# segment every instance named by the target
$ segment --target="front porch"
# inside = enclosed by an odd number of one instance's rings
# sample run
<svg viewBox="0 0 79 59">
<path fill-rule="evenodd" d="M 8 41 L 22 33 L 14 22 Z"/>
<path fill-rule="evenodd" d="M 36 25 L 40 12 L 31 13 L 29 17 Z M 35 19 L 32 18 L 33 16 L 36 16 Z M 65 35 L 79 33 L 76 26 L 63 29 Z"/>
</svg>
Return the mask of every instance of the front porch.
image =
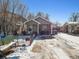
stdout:
<svg viewBox="0 0 79 59">
<path fill-rule="evenodd" d="M 29 20 L 31 21 L 26 21 L 24 24 L 26 27 L 25 31 L 29 34 L 35 33 L 39 34 L 39 25 L 40 23 L 35 22 L 37 21 Z"/>
<path fill-rule="evenodd" d="M 29 34 L 31 34 L 35 33 L 40 35 L 44 34 L 48 35 L 52 33 L 51 31 L 52 27 L 51 29 L 51 24 L 42 24 L 34 20 L 28 20 L 30 21 L 26 21 L 24 24 L 26 27 L 25 31 Z"/>
</svg>

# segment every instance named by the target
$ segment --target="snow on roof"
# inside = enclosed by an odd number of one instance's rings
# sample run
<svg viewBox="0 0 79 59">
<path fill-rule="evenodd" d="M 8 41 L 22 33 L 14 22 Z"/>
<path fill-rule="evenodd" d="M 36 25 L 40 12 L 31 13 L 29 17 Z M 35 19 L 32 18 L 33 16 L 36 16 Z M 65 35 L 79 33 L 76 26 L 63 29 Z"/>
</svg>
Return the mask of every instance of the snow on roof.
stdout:
<svg viewBox="0 0 79 59">
<path fill-rule="evenodd" d="M 45 18 L 41 16 L 38 16 L 33 19 L 43 18 L 41 19 L 45 21 L 46 22 L 51 23 L 53 22 L 51 22 L 47 19 L 45 19 Z M 37 20 L 37 21 L 41 23 L 41 22 Z M 43 21 L 43 23 L 44 23 L 44 22 Z"/>
<path fill-rule="evenodd" d="M 79 22 L 67 22 L 67 24 L 79 24 Z"/>
</svg>

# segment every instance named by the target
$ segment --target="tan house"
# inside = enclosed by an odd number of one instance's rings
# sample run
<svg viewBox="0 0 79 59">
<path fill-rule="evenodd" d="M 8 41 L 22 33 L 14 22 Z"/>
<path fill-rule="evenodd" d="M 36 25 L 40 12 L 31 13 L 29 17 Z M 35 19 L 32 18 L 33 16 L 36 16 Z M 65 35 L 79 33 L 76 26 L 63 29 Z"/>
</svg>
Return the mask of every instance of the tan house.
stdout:
<svg viewBox="0 0 79 59">
<path fill-rule="evenodd" d="M 71 33 L 78 33 L 79 31 L 79 22 L 68 22 L 68 32 Z"/>
<path fill-rule="evenodd" d="M 66 22 L 68 23 L 64 24 L 63 28 L 64 26 L 64 32 L 73 33 L 79 33 L 79 22 Z"/>
<path fill-rule="evenodd" d="M 52 27 L 53 29 L 52 24 L 49 20 L 42 16 L 37 16 L 32 19 L 28 20 L 24 22 L 24 26 L 27 33 L 33 33 L 34 32 L 38 34 L 52 34 Z"/>
</svg>

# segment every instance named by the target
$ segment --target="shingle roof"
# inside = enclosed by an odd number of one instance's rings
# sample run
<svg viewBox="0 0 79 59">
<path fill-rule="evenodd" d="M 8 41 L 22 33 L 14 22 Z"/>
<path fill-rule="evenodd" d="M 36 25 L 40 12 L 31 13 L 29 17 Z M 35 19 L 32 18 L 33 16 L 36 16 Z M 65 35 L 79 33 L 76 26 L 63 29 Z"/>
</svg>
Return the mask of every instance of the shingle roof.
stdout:
<svg viewBox="0 0 79 59">
<path fill-rule="evenodd" d="M 52 23 L 48 20 L 42 17 L 39 16 L 35 18 L 35 20 L 42 24 L 50 24 Z"/>
</svg>

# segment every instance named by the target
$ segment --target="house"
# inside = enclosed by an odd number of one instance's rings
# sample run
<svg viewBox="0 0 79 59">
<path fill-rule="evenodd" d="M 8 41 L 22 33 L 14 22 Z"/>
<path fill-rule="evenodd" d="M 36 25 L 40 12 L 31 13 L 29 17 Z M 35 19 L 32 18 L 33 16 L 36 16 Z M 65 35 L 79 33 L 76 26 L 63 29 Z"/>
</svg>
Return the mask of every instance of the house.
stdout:
<svg viewBox="0 0 79 59">
<path fill-rule="evenodd" d="M 24 22 L 24 27 L 26 32 L 30 34 L 31 33 L 44 34 L 52 34 L 53 25 L 49 20 L 47 16 L 46 17 L 42 15 L 40 13 L 38 14 L 34 17 L 29 20 L 27 19 L 28 20 Z"/>
<path fill-rule="evenodd" d="M 60 32 L 63 32 L 68 33 L 68 24 L 66 23 L 62 25 L 60 29 Z"/>
<path fill-rule="evenodd" d="M 65 32 L 72 33 L 77 33 L 78 35 L 79 31 L 79 22 L 67 22 L 64 26 L 64 28 Z"/>
<path fill-rule="evenodd" d="M 68 22 L 68 32 L 71 33 L 78 33 L 79 31 L 79 22 Z"/>
<path fill-rule="evenodd" d="M 17 31 L 18 34 L 21 34 L 22 33 L 22 31 L 26 31 L 29 34 L 31 33 L 32 34 L 32 33 L 37 33 L 37 34 L 52 34 L 53 24 L 50 22 L 47 14 L 46 15 L 42 13 L 41 12 L 37 13 L 37 15 L 32 15 L 32 14 L 30 14 L 25 18 L 21 16 L 16 14 L 13 14 L 13 18 L 11 18 L 12 17 L 12 13 L 11 12 L 6 12 L 5 14 L 4 13 L 0 13 L 0 32 L 7 32 L 8 35 L 8 34 L 13 32 L 15 33 Z M 3 20 L 7 20 L 5 22 Z M 5 19 L 4 19 L 5 16 Z M 3 26 L 4 23 L 4 26 Z M 3 27 L 5 27 L 3 28 Z M 2 19 L 3 19 L 3 20 Z M 5 29 L 4 29 L 5 28 Z"/>
</svg>

